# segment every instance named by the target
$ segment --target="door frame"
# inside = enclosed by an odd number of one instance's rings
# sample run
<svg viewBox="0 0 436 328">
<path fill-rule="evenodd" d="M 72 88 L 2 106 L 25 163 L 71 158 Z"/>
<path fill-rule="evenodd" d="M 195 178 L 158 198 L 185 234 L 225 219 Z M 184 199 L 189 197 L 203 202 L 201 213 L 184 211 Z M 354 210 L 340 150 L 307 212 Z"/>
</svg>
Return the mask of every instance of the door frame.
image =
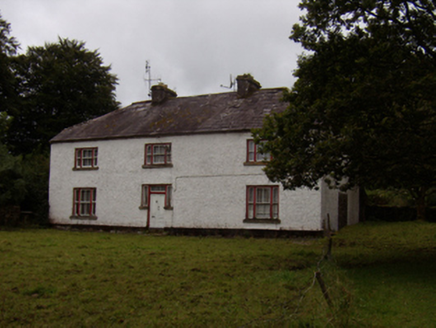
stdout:
<svg viewBox="0 0 436 328">
<path fill-rule="evenodd" d="M 146 228 L 150 228 L 151 207 L 151 202 L 150 202 L 152 193 L 153 194 L 157 194 L 164 195 L 164 209 L 171 208 L 167 206 L 170 204 L 169 196 L 171 185 L 172 184 L 148 184 L 147 187 L 147 194 L 148 192 L 147 196 L 146 194 L 148 207 L 147 216 L 147 223 Z M 155 187 L 164 187 L 164 190 L 153 190 L 153 188 L 157 188 Z"/>
</svg>

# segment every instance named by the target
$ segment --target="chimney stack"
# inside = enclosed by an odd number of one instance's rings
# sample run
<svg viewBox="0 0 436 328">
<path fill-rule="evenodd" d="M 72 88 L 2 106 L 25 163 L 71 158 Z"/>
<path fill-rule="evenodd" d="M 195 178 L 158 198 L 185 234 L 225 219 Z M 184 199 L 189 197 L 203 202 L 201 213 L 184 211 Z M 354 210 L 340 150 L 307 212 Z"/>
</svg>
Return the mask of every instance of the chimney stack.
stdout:
<svg viewBox="0 0 436 328">
<path fill-rule="evenodd" d="M 245 75 L 240 75 L 236 77 L 237 85 L 237 93 L 239 97 L 244 98 L 248 97 L 261 88 L 261 86 L 259 82 L 254 79 L 251 75 L 252 74 L 243 74 Z"/>
<path fill-rule="evenodd" d="M 159 85 L 155 85 L 151 87 L 151 92 L 152 104 L 159 104 L 164 102 L 168 99 L 177 97 L 177 93 L 167 87 L 167 85 L 162 83 L 157 84 Z"/>
</svg>

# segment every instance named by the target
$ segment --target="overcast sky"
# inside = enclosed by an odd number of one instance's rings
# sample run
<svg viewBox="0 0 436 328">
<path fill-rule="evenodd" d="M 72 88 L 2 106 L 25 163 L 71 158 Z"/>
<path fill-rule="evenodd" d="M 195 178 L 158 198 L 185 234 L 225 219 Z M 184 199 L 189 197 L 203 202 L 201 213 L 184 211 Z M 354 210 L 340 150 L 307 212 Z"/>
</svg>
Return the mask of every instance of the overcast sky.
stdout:
<svg viewBox="0 0 436 328">
<path fill-rule="evenodd" d="M 11 24 L 12 34 L 21 43 L 21 52 L 25 52 L 28 46 L 42 46 L 47 42 L 57 42 L 59 37 L 84 41 L 88 50 L 98 50 L 105 65 L 111 65 L 111 72 L 118 77 L 117 99 L 124 106 L 137 101 L 148 99 L 148 85 L 146 81 L 145 64 L 149 59 L 152 78 L 161 80 L 181 96 L 226 92 L 220 85 L 229 85 L 230 74 L 234 76 L 250 72 L 264 88 L 285 86 L 290 88 L 295 80 L 292 73 L 296 66 L 297 57 L 303 50 L 288 38 L 292 28 L 301 14 L 298 8 L 298 0 L 0 0 L 0 12 L 3 18 Z"/>
</svg>

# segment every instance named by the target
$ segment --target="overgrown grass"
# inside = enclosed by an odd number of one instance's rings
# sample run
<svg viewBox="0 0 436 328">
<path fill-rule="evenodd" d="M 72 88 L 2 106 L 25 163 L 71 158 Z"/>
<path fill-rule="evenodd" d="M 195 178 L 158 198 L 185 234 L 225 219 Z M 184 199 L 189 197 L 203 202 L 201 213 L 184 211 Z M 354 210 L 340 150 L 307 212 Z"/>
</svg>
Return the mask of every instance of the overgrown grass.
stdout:
<svg viewBox="0 0 436 328">
<path fill-rule="evenodd" d="M 101 326 L 254 327 L 431 327 L 436 321 L 432 308 L 436 301 L 435 253 L 436 249 L 436 224 L 408 222 L 391 224 L 362 224 L 344 229 L 334 237 L 332 261 L 320 261 L 326 240 L 315 240 L 176 237 L 152 235 L 99 233 L 50 230 L 30 230 L 0 231 L 0 326 L 37 326 L 94 327 Z M 313 274 L 320 270 L 331 302 L 329 307 Z"/>
</svg>

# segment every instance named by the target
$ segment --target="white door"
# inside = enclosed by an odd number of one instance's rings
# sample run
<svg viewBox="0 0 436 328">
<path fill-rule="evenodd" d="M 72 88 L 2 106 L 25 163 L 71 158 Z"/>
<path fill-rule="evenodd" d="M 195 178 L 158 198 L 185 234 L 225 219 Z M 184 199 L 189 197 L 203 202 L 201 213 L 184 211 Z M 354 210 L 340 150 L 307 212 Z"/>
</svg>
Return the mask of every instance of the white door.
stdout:
<svg viewBox="0 0 436 328">
<path fill-rule="evenodd" d="M 150 197 L 150 204 L 149 208 L 150 214 L 150 228 L 160 228 L 164 227 L 164 218 L 165 208 L 164 210 L 165 202 L 165 194 L 151 194 Z"/>
</svg>

